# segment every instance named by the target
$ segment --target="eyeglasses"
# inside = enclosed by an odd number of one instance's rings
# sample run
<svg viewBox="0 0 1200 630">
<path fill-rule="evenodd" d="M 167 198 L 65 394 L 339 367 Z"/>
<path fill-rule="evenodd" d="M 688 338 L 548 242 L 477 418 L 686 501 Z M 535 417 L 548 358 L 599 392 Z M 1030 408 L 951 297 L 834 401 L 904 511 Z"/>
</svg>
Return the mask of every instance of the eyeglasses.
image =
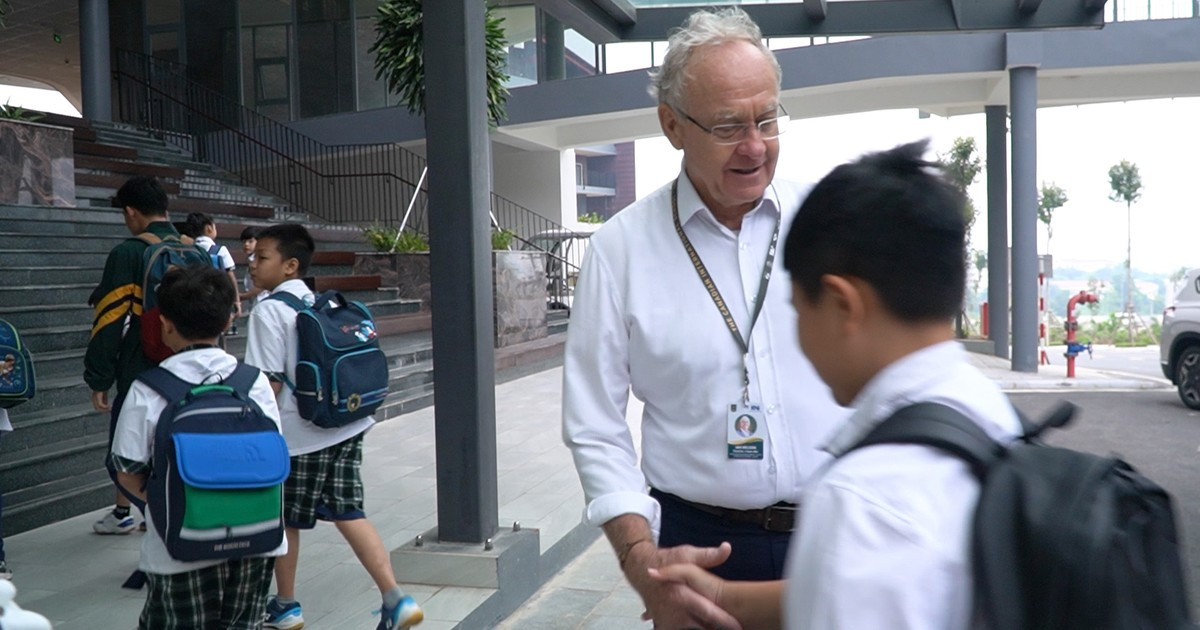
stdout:
<svg viewBox="0 0 1200 630">
<path fill-rule="evenodd" d="M 764 140 L 771 140 L 777 138 L 786 131 L 790 118 L 783 105 L 779 104 L 777 108 L 780 116 L 759 121 L 753 124 L 741 123 L 721 124 L 707 127 L 678 107 L 674 109 L 697 127 L 711 135 L 716 144 L 725 145 L 731 145 L 738 144 L 746 139 L 752 126 L 757 127 L 760 137 Z"/>
</svg>

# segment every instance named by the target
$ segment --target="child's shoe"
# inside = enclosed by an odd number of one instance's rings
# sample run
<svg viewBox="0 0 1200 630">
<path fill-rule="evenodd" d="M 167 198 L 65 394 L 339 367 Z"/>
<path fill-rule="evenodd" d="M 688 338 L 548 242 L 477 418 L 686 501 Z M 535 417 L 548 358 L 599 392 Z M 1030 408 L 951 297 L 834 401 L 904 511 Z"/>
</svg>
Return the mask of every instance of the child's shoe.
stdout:
<svg viewBox="0 0 1200 630">
<path fill-rule="evenodd" d="M 0 561 L 0 579 L 9 580 L 13 577 L 13 573 L 7 566 L 5 561 Z"/>
<path fill-rule="evenodd" d="M 389 609 L 385 607 L 381 607 L 381 620 L 375 630 L 404 630 L 423 622 L 423 611 L 411 596 L 405 595 L 394 608 Z"/>
<path fill-rule="evenodd" d="M 267 604 L 263 627 L 278 630 L 298 630 L 304 626 L 302 611 L 299 602 L 293 602 L 287 605 L 280 604 L 277 597 L 272 596 Z"/>
<path fill-rule="evenodd" d="M 109 511 L 105 516 L 93 524 L 93 529 L 95 533 L 103 535 L 120 535 L 127 534 L 133 531 L 137 525 L 132 515 L 128 515 L 124 517 L 117 517 L 113 512 Z"/>
</svg>

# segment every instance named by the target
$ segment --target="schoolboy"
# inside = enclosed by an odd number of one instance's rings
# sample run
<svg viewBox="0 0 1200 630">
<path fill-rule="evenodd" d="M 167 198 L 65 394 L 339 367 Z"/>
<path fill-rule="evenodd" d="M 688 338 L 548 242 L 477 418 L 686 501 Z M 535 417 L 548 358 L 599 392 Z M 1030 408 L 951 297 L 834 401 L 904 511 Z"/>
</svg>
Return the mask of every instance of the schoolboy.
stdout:
<svg viewBox="0 0 1200 630">
<path fill-rule="evenodd" d="M 239 293 L 239 297 L 243 303 L 249 303 L 251 308 L 270 293 L 255 286 L 248 268 Z M 248 226 L 243 229 L 240 238 L 243 251 L 247 258 L 248 263 L 253 262 L 258 230 L 255 226 Z"/>
<path fill-rule="evenodd" d="M 131 238 L 124 240 L 109 252 L 102 276 L 88 303 L 95 308 L 94 322 L 84 359 L 84 380 L 92 391 L 91 400 L 95 411 L 110 412 L 109 445 L 126 392 L 138 374 L 157 365 L 142 350 L 140 328 L 143 257 L 148 245 L 143 239 Z M 130 235 L 149 233 L 161 239 L 179 238 L 179 234 L 168 220 L 168 195 L 154 177 L 133 176 L 124 183 L 112 200 L 112 207 L 119 209 Z M 115 489 L 115 507 L 92 525 L 96 534 L 128 534 L 137 528 L 129 499 Z M 110 402 L 109 391 L 116 385 L 116 395 Z"/>
<path fill-rule="evenodd" d="M 332 521 L 380 590 L 383 600 L 379 630 L 408 628 L 424 619 L 420 607 L 396 584 L 389 555 L 377 531 L 364 514 L 361 474 L 363 433 L 375 423 L 370 416 L 339 428 L 323 429 L 300 417 L 290 384 L 295 382 L 298 339 L 295 310 L 281 300 L 265 299 L 251 311 L 245 361 L 268 373 L 279 404 L 285 437 L 291 457 L 291 472 L 284 488 L 284 513 L 289 552 L 275 564 L 277 594 L 268 602 L 266 628 L 292 630 L 303 626 L 302 608 L 296 599 L 295 580 L 299 557 L 299 531 L 313 528 L 318 519 Z M 269 226 L 258 233 L 251 273 L 255 285 L 273 293 L 289 292 L 311 305 L 314 296 L 303 281 L 316 246 L 303 225 L 286 223 Z"/>
<path fill-rule="evenodd" d="M 287 550 L 287 540 L 268 555 L 233 559 L 185 562 L 172 559 L 151 518 L 146 520 L 148 530 L 142 541 L 139 568 L 147 574 L 148 596 L 139 619 L 139 630 L 162 630 L 212 628 L 247 630 L 260 629 L 275 558 Z M 238 367 L 237 359 L 216 346 L 217 339 L 228 323 L 235 293 L 222 272 L 207 266 L 196 265 L 172 270 L 164 276 L 156 295 L 161 311 L 164 343 L 176 352 L 159 365 L 189 383 L 213 383 L 228 377 Z M 145 485 L 151 469 L 155 430 L 161 413 L 169 402 L 141 381 L 132 384 L 119 416 L 111 453 L 121 486 L 146 501 Z M 270 418 L 279 424 L 279 413 L 267 376 L 260 374 L 249 395 Z"/>
<path fill-rule="evenodd" d="M 235 319 L 242 316 L 242 303 L 241 292 L 237 290 L 238 284 L 235 271 L 236 264 L 228 248 L 224 246 L 217 247 L 215 240 L 217 233 L 215 223 L 209 215 L 199 212 L 192 212 L 187 215 L 183 232 L 194 239 L 195 245 L 211 255 L 215 246 L 217 250 L 217 256 L 220 263 L 219 268 L 227 274 L 230 282 L 235 289 Z"/>
<path fill-rule="evenodd" d="M 1016 413 L 998 387 L 971 365 L 953 335 L 951 320 L 960 309 L 965 285 L 965 217 L 962 197 L 924 156 L 927 141 L 908 144 L 837 167 L 812 190 L 799 211 L 785 243 L 785 267 L 791 274 L 800 345 L 840 404 L 853 406 L 854 414 L 832 433 L 824 449 L 837 458 L 805 492 L 804 509 L 783 582 L 724 582 L 693 566 L 675 565 L 650 573 L 659 579 L 683 582 L 737 618 L 743 627 L 803 629 L 918 628 L 961 629 L 971 627 L 973 582 L 969 555 L 972 518 L 980 487 L 962 460 L 926 446 L 884 444 L 847 452 L 898 409 L 919 402 L 939 402 L 966 414 L 996 440 L 1011 441 L 1020 431 Z"/>
</svg>

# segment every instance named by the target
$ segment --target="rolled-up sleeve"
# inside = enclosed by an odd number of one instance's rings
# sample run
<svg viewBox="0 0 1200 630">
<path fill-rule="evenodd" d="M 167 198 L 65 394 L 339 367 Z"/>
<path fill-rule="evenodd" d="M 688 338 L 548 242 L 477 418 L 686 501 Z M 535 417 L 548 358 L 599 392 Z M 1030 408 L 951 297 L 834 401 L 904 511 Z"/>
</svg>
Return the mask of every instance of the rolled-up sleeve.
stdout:
<svg viewBox="0 0 1200 630">
<path fill-rule="evenodd" d="M 587 501 L 585 521 L 596 527 L 622 514 L 640 514 L 648 520 L 656 536 L 659 528 L 659 505 L 646 492 L 646 480 L 641 470 L 626 416 L 630 388 L 629 335 L 625 319 L 622 281 L 612 272 L 598 242 L 586 254 L 575 290 L 572 317 L 564 358 L 563 405 L 563 440 L 571 450 Z"/>
</svg>

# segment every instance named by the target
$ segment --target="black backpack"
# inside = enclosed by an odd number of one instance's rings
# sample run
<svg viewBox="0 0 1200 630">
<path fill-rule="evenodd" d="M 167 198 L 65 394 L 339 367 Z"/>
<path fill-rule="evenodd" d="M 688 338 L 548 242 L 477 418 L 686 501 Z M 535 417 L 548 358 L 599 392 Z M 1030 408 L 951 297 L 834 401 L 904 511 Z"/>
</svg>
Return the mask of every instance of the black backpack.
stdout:
<svg viewBox="0 0 1200 630">
<path fill-rule="evenodd" d="M 881 444 L 918 444 L 937 448 L 964 460 L 983 484 L 973 520 L 972 555 L 976 607 L 990 630 L 1020 630 L 1036 628 L 1067 630 L 1192 628 L 1171 498 L 1167 492 L 1116 457 L 1105 457 L 1045 445 L 1037 439 L 1046 429 L 1066 426 L 1077 408 L 1066 402 L 1037 425 L 1022 419 L 1026 433 L 1008 448 L 991 439 L 978 425 L 950 407 L 935 403 L 919 403 L 898 410 L 850 450 Z"/>
</svg>

